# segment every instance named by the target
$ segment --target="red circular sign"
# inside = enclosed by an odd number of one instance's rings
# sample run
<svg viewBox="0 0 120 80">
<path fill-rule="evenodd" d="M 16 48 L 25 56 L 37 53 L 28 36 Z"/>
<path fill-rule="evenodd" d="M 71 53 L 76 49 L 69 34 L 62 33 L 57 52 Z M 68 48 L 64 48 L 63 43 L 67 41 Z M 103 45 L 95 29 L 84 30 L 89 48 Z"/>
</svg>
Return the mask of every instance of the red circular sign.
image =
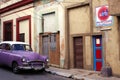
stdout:
<svg viewBox="0 0 120 80">
<path fill-rule="evenodd" d="M 98 11 L 98 18 L 102 21 L 104 21 L 108 19 L 109 18 L 108 7 L 105 6 L 101 7 Z"/>
</svg>

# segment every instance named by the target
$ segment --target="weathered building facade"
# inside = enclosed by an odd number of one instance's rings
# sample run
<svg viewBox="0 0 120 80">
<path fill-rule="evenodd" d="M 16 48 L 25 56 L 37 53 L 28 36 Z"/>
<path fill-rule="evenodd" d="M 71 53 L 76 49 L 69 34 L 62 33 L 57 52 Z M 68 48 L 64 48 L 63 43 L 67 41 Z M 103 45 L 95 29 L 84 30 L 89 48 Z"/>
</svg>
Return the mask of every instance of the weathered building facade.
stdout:
<svg viewBox="0 0 120 80">
<path fill-rule="evenodd" d="M 120 61 L 120 11 L 119 7 L 120 5 L 120 1 L 118 0 L 113 0 L 115 1 L 109 0 L 108 0 L 108 4 L 110 8 L 109 7 L 110 15 L 114 16 L 114 23 L 112 27 L 111 34 L 109 31 L 108 35 L 109 33 L 109 45 L 110 43 L 111 45 L 112 46 L 106 45 L 109 46 L 106 52 L 109 53 L 108 58 L 107 56 L 108 60 L 108 61 L 111 65 L 113 69 L 114 73 L 115 74 L 120 76 L 120 71 L 119 73 L 120 68 L 119 70 L 120 63 L 119 65 Z M 110 60 L 109 57 L 112 57 Z M 112 34 L 112 37 L 110 37 L 111 36 Z M 112 49 L 114 50 L 111 50 Z M 107 52 L 108 51 L 110 52 Z"/>
<path fill-rule="evenodd" d="M 114 75 L 120 75 L 119 70 L 119 38 L 118 23 L 119 19 L 115 16 L 113 16 L 109 15 L 109 7 L 110 7 L 107 0 L 106 1 L 96 0 L 73 0 L 75 1 L 67 0 L 50 0 L 44 1 L 36 1 L 35 4 L 35 17 L 40 19 L 35 19 L 36 24 L 35 25 L 37 37 L 36 40 L 40 44 L 36 44 L 38 49 L 41 54 L 44 54 L 49 56 L 50 62 L 51 65 L 63 68 L 76 68 L 100 71 L 103 66 L 109 65 L 112 69 Z"/>
<path fill-rule="evenodd" d="M 40 42 L 39 43 L 37 47 L 40 49 L 38 49 L 40 53 L 44 55 L 48 55 L 50 62 L 49 60 L 50 65 L 59 67 L 63 67 L 64 59 L 60 56 L 64 56 L 65 52 L 64 51 L 64 42 L 65 44 L 64 35 L 64 8 L 60 5 L 58 1 L 54 0 L 39 0 L 35 2 L 35 17 L 38 19 L 35 19 L 36 24 L 35 25 L 36 29 L 36 33 L 37 35 L 35 36 L 40 36 L 36 38 L 36 41 Z"/>
<path fill-rule="evenodd" d="M 119 36 L 120 32 L 119 30 L 120 22 L 120 12 L 118 7 L 120 2 L 117 0 L 111 1 L 113 0 L 34 0 L 33 4 L 29 4 L 23 7 L 21 7 L 2 13 L 0 11 L 1 17 L 1 33 L 2 39 L 0 40 L 4 40 L 7 39 L 2 36 L 6 36 L 6 32 L 8 33 L 10 31 L 5 31 L 9 28 L 6 27 L 6 29 L 3 26 L 11 25 L 14 26 L 10 29 L 12 30 L 11 34 L 13 34 L 12 40 L 17 40 L 18 38 L 16 37 L 20 34 L 23 35 L 22 33 L 28 34 L 27 35 L 28 38 L 25 38 L 26 41 L 30 43 L 31 41 L 32 47 L 33 45 L 35 51 L 40 52 L 40 54 L 48 55 L 50 60 L 50 65 L 59 67 L 64 68 L 73 68 L 86 69 L 91 70 L 100 71 L 102 67 L 108 65 L 112 68 L 113 74 L 114 75 L 120 76 L 120 70 L 119 72 L 120 62 L 120 40 Z M 21 26 L 28 26 L 31 25 L 31 28 L 25 27 L 24 28 Z M 30 32 L 28 33 L 24 33 L 26 32 Z"/>
<path fill-rule="evenodd" d="M 66 56 L 65 60 L 66 58 L 68 65 L 68 67 L 73 68 L 78 68 L 87 69 L 91 70 L 100 71 L 102 67 L 108 65 L 112 68 L 113 74 L 113 75 L 117 75 L 120 76 L 119 68 L 120 66 L 119 64 L 120 60 L 120 54 L 119 49 L 120 51 L 119 40 L 119 17 L 115 16 L 111 16 L 109 12 L 109 2 L 108 0 L 80 0 L 82 1 L 77 0 L 73 1 L 68 0 L 64 0 L 67 1 L 64 3 L 68 3 L 71 5 L 67 5 L 65 8 L 65 15 L 66 15 L 65 19 L 66 23 L 65 30 L 65 36 Z M 112 10 L 114 11 L 110 11 L 111 13 L 112 14 L 113 14 L 115 9 Z M 120 3 L 118 2 L 120 1 L 116 0 L 117 4 Z M 111 7 L 113 8 L 113 4 Z"/>
</svg>

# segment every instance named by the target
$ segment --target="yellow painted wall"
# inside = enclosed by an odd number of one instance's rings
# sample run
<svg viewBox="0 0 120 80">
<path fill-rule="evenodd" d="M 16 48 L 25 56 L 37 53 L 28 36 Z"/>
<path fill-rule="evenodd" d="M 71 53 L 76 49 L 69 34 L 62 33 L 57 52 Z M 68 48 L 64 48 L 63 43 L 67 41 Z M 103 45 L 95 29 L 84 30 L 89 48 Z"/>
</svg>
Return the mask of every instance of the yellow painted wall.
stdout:
<svg viewBox="0 0 120 80">
<path fill-rule="evenodd" d="M 93 2 L 92 1 L 93 17 L 93 24 L 92 29 L 93 27 L 93 31 L 92 35 L 99 34 L 99 33 L 103 33 L 103 51 L 104 59 L 105 63 L 109 63 L 112 68 L 114 76 L 115 75 L 119 75 L 120 77 L 120 62 L 119 58 L 120 60 L 119 43 L 118 26 L 118 21 L 116 16 L 113 17 L 113 22 L 112 26 L 106 26 L 102 28 L 101 29 L 104 29 L 109 28 L 110 30 L 101 31 L 100 28 L 97 28 L 95 24 L 95 11 L 97 7 L 104 6 L 104 5 L 108 6 L 108 0 L 92 0 Z M 70 9 L 68 13 L 69 19 L 68 23 L 69 21 L 70 35 L 70 60 L 74 60 L 72 56 L 75 56 L 71 53 L 73 53 L 72 46 L 73 48 L 73 42 L 72 44 L 71 36 L 80 35 L 84 36 L 85 40 L 84 38 L 85 42 L 84 40 L 85 45 L 84 52 L 85 53 L 84 58 L 85 61 L 84 62 L 86 66 L 94 67 L 93 66 L 93 55 L 92 51 L 93 53 L 92 46 L 92 36 L 86 36 L 82 33 L 90 33 L 90 21 L 89 17 L 90 15 L 88 6 L 84 6 L 83 8 L 81 7 L 76 8 L 72 9 Z M 69 5 L 69 6 L 73 4 L 74 4 L 72 0 L 70 5 L 70 2 L 67 6 Z M 65 0 L 66 2 L 71 0 Z M 70 62 L 73 64 L 74 64 L 74 62 Z M 84 3 L 84 0 L 80 0 L 83 1 Z M 72 65 L 71 65 L 72 67 L 74 66 Z M 89 12 L 86 12 L 87 11 Z M 86 23 L 88 24 L 85 24 Z"/>
<path fill-rule="evenodd" d="M 105 58 L 105 60 L 104 58 L 105 63 L 109 63 L 112 68 L 113 74 L 115 75 L 119 75 L 120 77 L 120 59 L 119 61 L 120 56 L 119 49 L 120 49 L 119 45 L 119 41 L 118 28 L 118 22 L 117 17 L 114 16 L 113 19 L 113 25 L 111 26 L 107 26 L 102 28 L 102 29 L 106 28 L 110 28 L 112 30 L 104 31 L 100 31 L 100 29 L 98 28 L 96 28 L 95 24 L 93 27 L 94 34 L 95 33 L 103 32 L 105 35 L 103 38 L 103 46 L 104 44 L 103 49 L 103 54 Z M 93 5 L 93 13 L 94 25 L 95 23 L 95 17 L 94 19 L 95 15 L 95 8 L 100 6 L 107 5 L 108 7 L 108 0 L 93 0 L 92 5 L 93 3 L 92 7 Z"/>
<path fill-rule="evenodd" d="M 82 6 L 84 7 L 80 7 L 73 9 L 69 10 L 69 20 L 70 34 L 74 34 L 85 33 L 89 33 L 90 31 L 90 13 L 89 6 Z"/>
<path fill-rule="evenodd" d="M 70 52 L 69 50 L 70 54 L 69 52 L 70 56 L 70 67 L 72 67 L 73 69 L 74 65 L 74 56 L 73 43 L 74 45 L 73 41 L 73 37 L 79 36 L 85 36 L 83 35 L 89 33 L 90 33 L 90 9 L 89 5 L 84 5 L 86 6 L 79 6 L 75 8 L 70 8 L 72 9 L 68 10 L 68 20 L 70 39 L 70 44 L 69 42 L 70 46 L 70 50 L 69 48 Z M 92 66 L 92 62 L 91 59 L 92 61 L 91 57 L 92 59 L 91 55 L 92 57 L 91 52 L 91 48 L 88 48 L 92 45 L 90 45 L 91 41 L 90 43 L 90 37 L 88 36 L 87 38 L 86 36 L 84 40 L 84 37 L 83 38 L 83 43 L 84 47 L 83 52 L 84 61 L 83 59 L 84 64 L 84 68 L 87 66 Z M 84 44 L 85 41 L 85 46 Z"/>
<path fill-rule="evenodd" d="M 92 59 L 93 61 L 92 56 L 93 55 L 92 52 L 91 41 L 91 37 L 90 36 L 86 36 L 85 39 L 85 60 L 86 66 L 91 66 L 93 64 Z"/>
<path fill-rule="evenodd" d="M 119 45 L 118 32 L 118 24 L 117 26 L 118 22 L 117 24 L 117 18 L 114 17 L 114 25 L 112 27 L 111 31 L 105 32 L 106 36 L 104 40 L 106 44 L 106 55 L 105 53 L 106 57 L 106 63 L 109 63 L 112 68 L 114 74 L 119 75 L 120 75 L 120 70 L 119 72 L 120 68 L 119 69 L 120 65 L 120 55 L 119 51 L 120 49 Z"/>
</svg>

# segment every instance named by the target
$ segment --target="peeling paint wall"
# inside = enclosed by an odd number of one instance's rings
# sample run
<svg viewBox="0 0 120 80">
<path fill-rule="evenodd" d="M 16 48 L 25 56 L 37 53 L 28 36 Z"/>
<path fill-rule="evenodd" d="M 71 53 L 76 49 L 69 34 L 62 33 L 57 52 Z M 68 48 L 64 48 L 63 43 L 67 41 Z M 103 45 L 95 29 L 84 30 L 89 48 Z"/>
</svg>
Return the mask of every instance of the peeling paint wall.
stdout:
<svg viewBox="0 0 120 80">
<path fill-rule="evenodd" d="M 35 26 L 35 33 L 36 31 L 35 40 L 35 44 L 37 52 L 39 52 L 39 43 L 38 45 L 39 41 L 39 33 L 43 33 L 42 28 L 42 24 L 43 16 L 44 14 L 48 14 L 52 12 L 55 12 L 55 16 L 57 25 L 58 25 L 58 24 L 57 20 L 58 22 L 57 17 L 58 14 L 56 13 L 58 13 L 57 8 L 57 3 L 55 2 L 51 2 L 47 4 L 43 4 L 40 2 L 39 1 L 40 4 L 35 7 L 34 12 L 35 19 L 34 19 L 36 23 L 34 24 Z M 58 27 L 59 26 L 55 26 L 57 27 L 57 30 L 59 30 Z M 36 44 L 36 42 L 37 42 L 37 43 Z"/>
<path fill-rule="evenodd" d="M 60 67 L 64 68 L 65 64 L 65 12 L 64 8 L 62 4 L 59 4 L 58 9 L 59 13 L 58 11 L 58 21 L 59 23 L 58 24 L 60 32 Z"/>
<path fill-rule="evenodd" d="M 61 65 L 59 66 L 63 68 L 65 64 L 64 65 L 65 59 L 65 42 L 64 38 L 61 37 L 61 38 L 60 42 L 61 40 L 60 47 L 60 63 Z"/>
<path fill-rule="evenodd" d="M 35 13 L 34 14 L 36 18 L 39 18 L 35 20 L 36 23 L 35 24 L 37 36 L 36 36 L 35 35 L 36 39 L 35 43 L 36 41 L 39 42 L 39 38 L 36 37 L 39 36 L 39 32 L 40 33 L 44 32 L 42 30 L 42 19 L 43 15 L 48 14 L 54 12 L 55 13 L 55 17 L 56 25 L 56 32 L 59 31 L 60 31 L 60 67 L 64 67 L 65 53 L 65 39 L 64 34 L 65 36 L 64 29 L 65 23 L 64 16 L 65 18 L 64 11 L 64 7 L 59 2 L 53 1 L 54 2 L 50 2 L 46 4 L 42 4 L 41 2 L 38 3 L 40 4 L 35 7 L 35 12 L 34 10 Z M 35 45 L 37 49 L 38 50 L 39 50 L 39 46 L 36 42 L 36 45 Z M 51 31 L 51 32 L 55 32 L 55 31 Z"/>
</svg>

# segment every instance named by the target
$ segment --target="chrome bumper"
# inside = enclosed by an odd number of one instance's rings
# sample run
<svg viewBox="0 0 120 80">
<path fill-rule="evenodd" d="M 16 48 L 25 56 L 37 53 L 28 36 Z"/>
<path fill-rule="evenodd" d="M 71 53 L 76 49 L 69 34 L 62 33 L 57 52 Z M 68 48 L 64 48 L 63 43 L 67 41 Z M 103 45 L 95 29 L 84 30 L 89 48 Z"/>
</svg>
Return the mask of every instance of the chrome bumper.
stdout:
<svg viewBox="0 0 120 80">
<path fill-rule="evenodd" d="M 32 67 L 34 66 L 18 66 L 19 69 L 24 70 L 31 70 L 29 69 L 37 70 L 41 70 L 46 68 L 42 66 L 37 67 L 39 66 L 35 67 L 37 66 Z"/>
<path fill-rule="evenodd" d="M 26 63 L 28 62 L 24 63 L 23 62 L 22 66 L 18 66 L 19 69 L 26 70 L 31 70 L 29 69 L 37 70 L 41 70 L 49 67 L 48 66 L 48 65 L 44 63 L 38 63 L 40 62 L 36 63 L 32 62 L 34 63 L 30 62 Z"/>
</svg>

